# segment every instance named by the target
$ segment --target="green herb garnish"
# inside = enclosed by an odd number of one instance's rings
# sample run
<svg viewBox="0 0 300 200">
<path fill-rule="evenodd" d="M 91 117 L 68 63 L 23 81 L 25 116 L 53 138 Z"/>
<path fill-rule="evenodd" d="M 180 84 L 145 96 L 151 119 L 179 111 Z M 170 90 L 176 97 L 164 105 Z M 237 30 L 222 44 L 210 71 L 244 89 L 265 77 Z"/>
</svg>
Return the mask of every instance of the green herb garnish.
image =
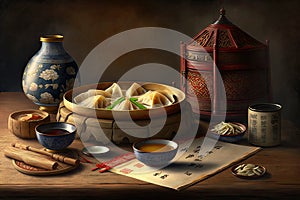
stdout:
<svg viewBox="0 0 300 200">
<path fill-rule="evenodd" d="M 109 106 L 105 109 L 111 110 L 117 105 L 124 101 L 125 99 L 125 97 L 121 97 L 115 101 Z"/>
<path fill-rule="evenodd" d="M 130 100 L 134 105 L 138 107 L 138 108 L 144 110 L 142 109 L 147 109 L 145 106 L 137 102 L 138 99 L 136 98 L 130 98 Z"/>
</svg>

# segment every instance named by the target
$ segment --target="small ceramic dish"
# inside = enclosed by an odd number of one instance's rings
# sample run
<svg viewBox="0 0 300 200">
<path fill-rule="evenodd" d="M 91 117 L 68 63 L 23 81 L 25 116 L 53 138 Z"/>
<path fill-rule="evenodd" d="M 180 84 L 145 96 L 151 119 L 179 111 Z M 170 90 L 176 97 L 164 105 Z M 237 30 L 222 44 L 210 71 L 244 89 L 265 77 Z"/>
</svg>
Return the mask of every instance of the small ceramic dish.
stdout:
<svg viewBox="0 0 300 200">
<path fill-rule="evenodd" d="M 246 126 L 240 123 L 236 122 L 229 122 L 232 123 L 240 127 L 242 131 L 241 133 L 237 134 L 222 135 L 211 131 L 208 132 L 210 133 L 208 133 L 211 138 L 217 139 L 221 141 L 228 142 L 232 143 L 237 142 L 241 140 L 245 134 L 247 128 L 246 127 Z"/>
<path fill-rule="evenodd" d="M 53 150 L 62 150 L 66 148 L 74 141 L 76 134 L 77 130 L 75 126 L 69 123 L 61 122 L 52 122 L 50 123 L 46 123 L 38 125 L 35 129 L 37 138 L 40 144 L 46 148 L 46 149 Z"/>
<path fill-rule="evenodd" d="M 254 179 L 259 178 L 265 175 L 266 171 L 266 168 L 260 165 L 250 164 L 240 164 L 233 166 L 231 169 L 232 174 L 237 177 L 247 179 Z M 247 169 L 247 166 L 251 166 L 249 167 Z"/>
<path fill-rule="evenodd" d="M 43 123 L 48 122 L 50 121 L 50 117 L 48 113 L 43 111 L 37 110 L 19 110 L 21 111 L 17 111 L 10 114 L 8 120 L 8 128 L 12 133 L 18 137 L 25 139 L 31 139 L 36 138 L 35 129 L 36 126 Z"/>
<path fill-rule="evenodd" d="M 137 159 L 143 163 L 151 167 L 164 167 L 168 165 L 176 155 L 178 149 L 178 145 L 176 142 L 168 140 L 160 139 L 149 139 L 140 142 L 134 143 L 133 146 L 134 153 Z"/>
<path fill-rule="evenodd" d="M 110 151 L 108 147 L 102 146 L 90 146 L 86 147 L 82 149 L 82 153 L 88 156 L 102 156 L 109 152 Z"/>
</svg>

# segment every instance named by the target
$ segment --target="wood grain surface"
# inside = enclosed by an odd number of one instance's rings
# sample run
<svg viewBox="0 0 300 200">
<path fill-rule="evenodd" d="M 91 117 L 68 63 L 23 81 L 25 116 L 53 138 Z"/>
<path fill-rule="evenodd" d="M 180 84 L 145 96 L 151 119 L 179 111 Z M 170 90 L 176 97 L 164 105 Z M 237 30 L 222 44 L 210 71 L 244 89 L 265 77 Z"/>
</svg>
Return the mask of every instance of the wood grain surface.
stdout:
<svg viewBox="0 0 300 200">
<path fill-rule="evenodd" d="M 283 120 L 282 127 L 282 143 L 279 147 L 266 148 L 244 161 L 243 162 L 259 164 L 265 167 L 268 172 L 263 178 L 255 180 L 250 180 L 240 179 L 232 175 L 229 168 L 180 192 L 168 189 L 137 180 L 114 174 L 110 172 L 100 173 L 90 170 L 96 165 L 88 163 L 81 163 L 79 167 L 73 171 L 69 173 L 53 176 L 38 177 L 26 175 L 16 171 L 12 164 L 11 160 L 4 156 L 3 149 L 13 143 L 18 142 L 25 143 L 34 147 L 41 148 L 41 145 L 35 140 L 26 140 L 18 138 L 7 130 L 7 120 L 10 113 L 17 110 L 34 108 L 38 108 L 21 93 L 0 93 L 0 199 L 9 199 L 13 198 L 28 199 L 54 198 L 57 199 L 86 199 L 90 197 L 101 199 L 152 199 L 157 198 L 161 199 L 165 197 L 175 199 L 217 199 L 221 198 L 232 199 L 278 199 L 293 199 L 300 196 L 300 130 L 295 125 L 288 121 Z M 80 150 L 84 147 L 80 140 L 76 139 L 70 147 Z M 52 116 L 52 120 L 55 120 L 55 116 Z"/>
</svg>

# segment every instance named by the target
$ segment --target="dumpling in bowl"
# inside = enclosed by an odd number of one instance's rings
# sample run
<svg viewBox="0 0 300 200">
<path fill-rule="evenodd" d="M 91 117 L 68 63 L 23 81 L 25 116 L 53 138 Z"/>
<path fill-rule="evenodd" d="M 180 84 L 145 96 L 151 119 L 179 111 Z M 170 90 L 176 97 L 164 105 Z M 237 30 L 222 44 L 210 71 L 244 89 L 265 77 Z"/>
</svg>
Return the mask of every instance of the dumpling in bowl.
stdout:
<svg viewBox="0 0 300 200">
<path fill-rule="evenodd" d="M 145 107 L 150 108 L 162 107 L 163 106 L 171 105 L 172 103 L 166 96 L 156 91 L 149 91 L 144 94 L 138 97 L 137 103 L 138 102 L 144 105 Z"/>
<path fill-rule="evenodd" d="M 135 105 L 127 98 L 125 98 L 125 100 L 115 106 L 112 110 L 134 110 L 138 109 L 136 105 Z"/>
<path fill-rule="evenodd" d="M 96 96 L 97 95 L 101 95 L 107 98 L 111 98 L 111 94 L 108 92 L 101 90 L 91 89 L 85 92 L 81 93 L 75 97 L 74 96 L 74 101 L 76 104 L 80 104 L 83 101 L 90 97 Z"/>
<path fill-rule="evenodd" d="M 171 91 L 164 89 L 166 90 L 158 90 L 156 91 L 162 94 L 168 98 L 172 103 L 175 103 L 177 100 L 176 94 L 175 96 Z"/>
<path fill-rule="evenodd" d="M 105 92 L 106 92 L 110 93 L 112 98 L 114 99 L 120 97 L 124 96 L 123 95 L 122 91 L 120 87 L 117 83 L 113 83 L 110 87 L 105 90 Z"/>
<path fill-rule="evenodd" d="M 130 87 L 131 88 L 127 89 L 126 94 L 125 96 L 127 97 L 138 96 L 143 94 L 147 92 L 146 91 L 141 85 L 137 83 L 133 83 Z"/>
<path fill-rule="evenodd" d="M 106 108 L 110 103 L 108 99 L 102 95 L 95 95 L 97 96 L 92 96 L 84 100 L 77 104 L 79 105 L 90 108 Z"/>
</svg>

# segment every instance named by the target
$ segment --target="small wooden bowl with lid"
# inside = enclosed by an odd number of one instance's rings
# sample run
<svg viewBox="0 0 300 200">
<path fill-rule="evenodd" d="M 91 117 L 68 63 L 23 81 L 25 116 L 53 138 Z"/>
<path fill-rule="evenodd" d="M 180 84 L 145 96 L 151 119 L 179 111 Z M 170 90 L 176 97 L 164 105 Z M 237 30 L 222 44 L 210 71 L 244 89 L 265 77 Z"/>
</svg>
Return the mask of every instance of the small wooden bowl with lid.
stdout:
<svg viewBox="0 0 300 200">
<path fill-rule="evenodd" d="M 25 139 L 32 139 L 36 138 L 35 127 L 40 124 L 47 122 L 50 122 L 50 117 L 48 113 L 43 111 L 37 110 L 20 110 L 22 111 L 17 111 L 10 114 L 8 120 L 8 128 L 10 132 L 11 132 L 18 137 Z"/>
</svg>

